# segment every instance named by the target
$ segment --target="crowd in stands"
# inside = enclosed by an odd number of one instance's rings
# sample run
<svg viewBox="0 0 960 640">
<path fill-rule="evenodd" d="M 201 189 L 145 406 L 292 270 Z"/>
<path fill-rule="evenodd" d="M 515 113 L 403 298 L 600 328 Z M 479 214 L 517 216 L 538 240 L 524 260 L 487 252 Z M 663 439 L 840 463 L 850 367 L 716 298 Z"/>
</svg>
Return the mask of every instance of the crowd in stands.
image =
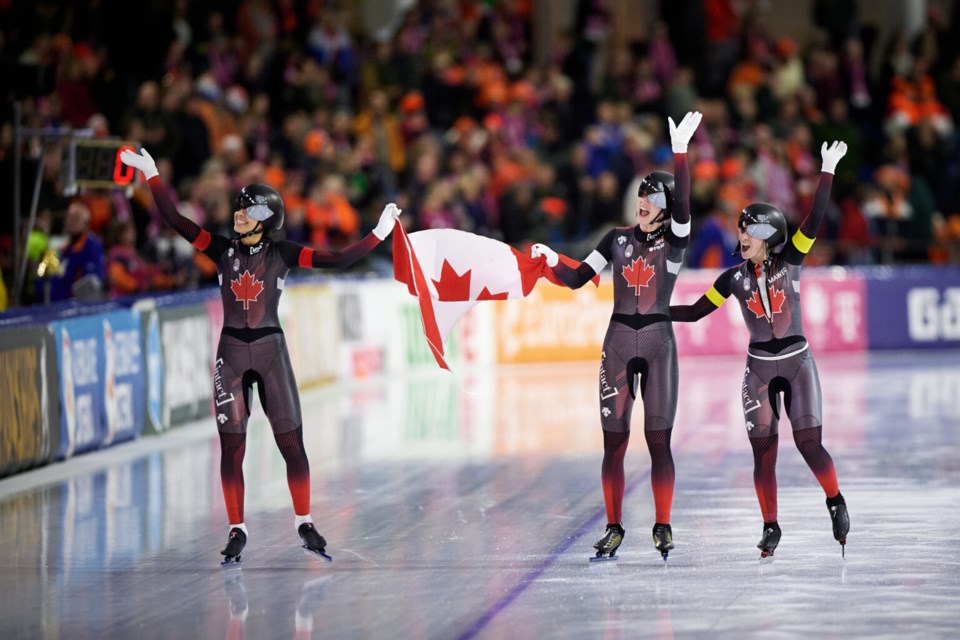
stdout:
<svg viewBox="0 0 960 640">
<path fill-rule="evenodd" d="M 501 239 L 518 247 L 541 241 L 573 254 L 584 253 L 610 225 L 633 224 L 638 179 L 650 171 L 673 167 L 666 120 L 696 109 L 705 115 L 690 148 L 694 229 L 687 267 L 710 268 L 733 264 L 737 218 L 744 205 L 758 199 L 776 204 L 794 224 L 808 209 L 819 175 L 819 151 L 822 141 L 844 140 L 850 149 L 836 176 L 833 206 L 809 264 L 960 263 L 960 17 L 954 7 L 930 0 L 923 30 L 884 32 L 867 21 L 857 0 L 814 0 L 807 39 L 799 42 L 769 30 L 769 3 L 727 0 L 663 1 L 643 41 L 618 43 L 606 1 L 577 0 L 570 29 L 552 35 L 550 52 L 535 52 L 533 0 L 421 0 L 376 34 L 363 30 L 355 3 L 314 0 L 178 0 L 167 2 L 0 0 L 0 69 L 6 101 L 0 141 L 0 181 L 13 183 L 12 106 L 18 100 L 24 128 L 85 128 L 142 144 L 157 159 L 161 176 L 182 213 L 214 233 L 231 234 L 235 194 L 245 183 L 265 182 L 280 190 L 286 204 L 285 238 L 333 250 L 369 232 L 386 201 L 398 202 L 408 231 L 450 226 Z M 19 305 L 97 293 L 35 275 L 50 264 L 50 238 L 67 237 L 57 249 L 61 261 L 72 252 L 102 255 L 102 295 L 122 295 L 215 283 L 214 266 L 162 223 L 147 187 L 62 193 L 62 153 L 49 144 L 27 254 L 30 266 Z M 29 207 L 42 142 L 30 139 L 23 149 L 23 219 Z M 0 226 L 0 265 L 9 291 L 14 269 L 10 215 Z"/>
</svg>

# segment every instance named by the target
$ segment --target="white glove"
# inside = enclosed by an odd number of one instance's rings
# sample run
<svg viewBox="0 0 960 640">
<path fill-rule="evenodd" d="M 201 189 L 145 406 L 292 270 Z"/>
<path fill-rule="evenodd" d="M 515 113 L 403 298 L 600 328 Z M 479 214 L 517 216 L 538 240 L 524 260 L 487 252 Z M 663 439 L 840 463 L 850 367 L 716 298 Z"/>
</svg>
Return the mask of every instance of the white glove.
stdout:
<svg viewBox="0 0 960 640">
<path fill-rule="evenodd" d="M 688 112 L 679 125 L 676 125 L 672 117 L 668 117 L 672 149 L 674 153 L 686 153 L 690 141 L 702 118 L 702 113 L 698 112 Z"/>
<path fill-rule="evenodd" d="M 138 154 L 130 150 L 124 150 L 120 156 L 122 162 L 127 165 L 141 170 L 147 180 L 158 175 L 158 171 L 155 161 L 145 149 L 141 149 L 141 153 Z"/>
<path fill-rule="evenodd" d="M 824 142 L 821 149 L 821 154 L 823 162 L 821 171 L 833 174 L 839 161 L 847 152 L 847 146 L 845 142 L 841 141 L 834 141 L 828 149 L 827 142 Z"/>
<path fill-rule="evenodd" d="M 537 243 L 531 246 L 531 257 L 536 258 L 545 257 L 547 266 L 554 267 L 558 264 L 559 260 L 558 254 L 546 245 Z"/>
<path fill-rule="evenodd" d="M 373 231 L 374 235 L 382 242 L 392 231 L 401 211 L 394 203 L 389 203 L 384 209 L 376 226 Z"/>
</svg>

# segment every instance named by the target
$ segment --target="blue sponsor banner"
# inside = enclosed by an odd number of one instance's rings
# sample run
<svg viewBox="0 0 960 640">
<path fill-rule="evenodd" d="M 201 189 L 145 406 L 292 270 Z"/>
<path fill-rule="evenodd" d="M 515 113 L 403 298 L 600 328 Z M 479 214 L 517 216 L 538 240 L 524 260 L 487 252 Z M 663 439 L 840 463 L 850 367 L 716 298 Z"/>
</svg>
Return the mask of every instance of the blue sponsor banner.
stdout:
<svg viewBox="0 0 960 640">
<path fill-rule="evenodd" d="M 105 438 L 106 430 L 103 415 L 104 386 L 101 361 L 103 357 L 103 322 L 101 317 L 93 316 L 52 323 L 56 347 L 60 378 L 61 420 L 61 437 L 56 459 L 63 459 L 82 452 L 98 448 Z"/>
<path fill-rule="evenodd" d="M 149 433 L 159 433 L 165 429 L 161 419 L 163 367 L 158 313 L 154 309 L 144 314 L 142 323 L 145 372 L 146 396 L 146 408 L 144 432 Z"/>
<path fill-rule="evenodd" d="M 141 434 L 143 429 L 145 394 L 145 361 L 142 346 L 139 314 L 132 311 L 120 311 L 102 315 L 103 354 L 101 366 L 104 393 L 103 398 L 103 415 L 105 438 L 102 444 L 106 445 L 135 438 Z"/>
<path fill-rule="evenodd" d="M 936 349 L 960 347 L 960 267 L 902 267 L 895 269 L 871 269 L 865 271 L 867 287 L 868 315 L 868 349 Z"/>
</svg>

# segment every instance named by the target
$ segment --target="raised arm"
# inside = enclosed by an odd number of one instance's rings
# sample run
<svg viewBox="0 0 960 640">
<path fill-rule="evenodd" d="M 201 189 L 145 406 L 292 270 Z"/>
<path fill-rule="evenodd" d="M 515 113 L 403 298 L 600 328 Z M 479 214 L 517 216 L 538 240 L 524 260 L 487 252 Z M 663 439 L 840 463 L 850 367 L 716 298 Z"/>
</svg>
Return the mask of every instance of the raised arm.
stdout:
<svg viewBox="0 0 960 640">
<path fill-rule="evenodd" d="M 679 125 L 675 124 L 672 117 L 668 118 L 672 149 L 674 153 L 675 169 L 675 189 L 671 211 L 673 233 L 679 238 L 688 238 L 690 233 L 690 177 L 687 153 L 689 143 L 702 118 L 702 114 L 698 112 L 688 112 Z"/>
<path fill-rule="evenodd" d="M 784 249 L 782 254 L 784 259 L 792 264 L 800 264 L 812 246 L 827 210 L 829 203 L 835 169 L 839 161 L 845 154 L 848 146 L 842 141 L 834 141 L 829 147 L 825 141 L 822 146 L 821 153 L 823 162 L 820 180 L 811 206 L 811 210 L 801 222 L 797 231 Z"/>
<path fill-rule="evenodd" d="M 139 154 L 131 150 L 124 150 L 120 157 L 122 162 L 127 165 L 141 170 L 151 190 L 162 217 L 177 233 L 193 244 L 201 237 L 202 228 L 191 220 L 180 214 L 167 194 L 158 172 L 155 161 L 146 150 L 142 149 Z"/>
</svg>

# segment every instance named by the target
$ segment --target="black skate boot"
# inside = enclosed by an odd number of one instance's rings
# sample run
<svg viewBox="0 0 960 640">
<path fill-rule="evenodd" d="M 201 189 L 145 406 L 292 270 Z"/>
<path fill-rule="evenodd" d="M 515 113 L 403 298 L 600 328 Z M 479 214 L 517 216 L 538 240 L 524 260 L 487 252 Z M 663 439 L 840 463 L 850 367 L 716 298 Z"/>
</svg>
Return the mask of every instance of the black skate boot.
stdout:
<svg viewBox="0 0 960 640">
<path fill-rule="evenodd" d="M 849 531 L 850 525 L 849 517 L 845 501 L 841 493 L 839 493 L 834 498 L 827 498 L 826 502 L 831 518 L 834 538 L 840 543 L 842 554 L 845 558 L 845 549 L 846 537 Z"/>
<path fill-rule="evenodd" d="M 227 544 L 221 553 L 225 558 L 221 563 L 221 567 L 226 567 L 239 566 L 241 562 L 241 554 L 245 547 L 247 540 L 247 535 L 242 529 L 235 527 L 230 530 Z"/>
<path fill-rule="evenodd" d="M 761 559 L 772 557 L 777 546 L 781 538 L 781 529 L 776 521 L 771 523 L 764 523 L 763 531 L 761 539 L 757 546 L 761 551 Z"/>
<path fill-rule="evenodd" d="M 654 545 L 661 554 L 665 562 L 668 556 L 669 551 L 673 549 L 674 545 L 672 539 L 672 529 L 670 524 L 656 523 L 653 528 L 652 533 Z"/>
<path fill-rule="evenodd" d="M 298 534 L 303 542 L 302 547 L 309 552 L 331 562 L 333 558 L 325 553 L 326 541 L 317 531 L 312 521 L 301 524 L 298 528 Z"/>
<path fill-rule="evenodd" d="M 596 556 L 590 559 L 591 562 L 606 560 L 616 560 L 615 554 L 622 542 L 625 532 L 622 526 L 617 522 L 612 524 L 608 524 L 604 536 L 593 545 L 596 550 Z"/>
</svg>

